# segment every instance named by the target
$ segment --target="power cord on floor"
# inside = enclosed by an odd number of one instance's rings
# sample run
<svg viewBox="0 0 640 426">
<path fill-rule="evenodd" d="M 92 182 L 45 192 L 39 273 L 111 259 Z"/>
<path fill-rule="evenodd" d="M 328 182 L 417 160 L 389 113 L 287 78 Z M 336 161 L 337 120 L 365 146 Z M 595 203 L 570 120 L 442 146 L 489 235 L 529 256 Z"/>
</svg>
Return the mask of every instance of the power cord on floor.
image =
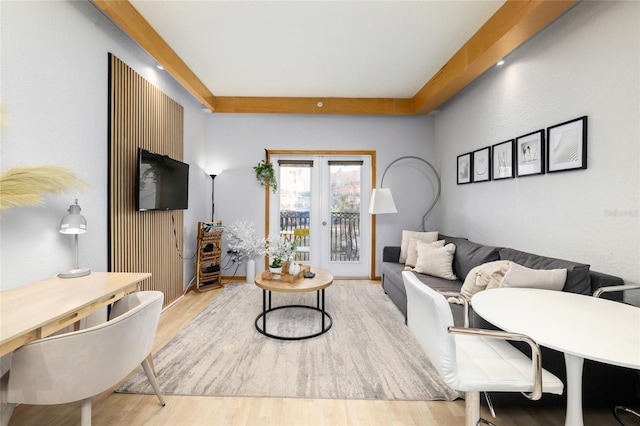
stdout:
<svg viewBox="0 0 640 426">
<path fill-rule="evenodd" d="M 172 224 L 174 237 L 175 247 L 179 257 L 184 260 L 192 260 L 195 258 L 196 254 L 195 252 L 193 256 L 189 258 L 187 258 L 183 257 L 180 249 L 178 245 L 178 241 L 177 232 L 175 224 L 175 221 L 173 213 L 171 214 L 171 218 Z"/>
</svg>

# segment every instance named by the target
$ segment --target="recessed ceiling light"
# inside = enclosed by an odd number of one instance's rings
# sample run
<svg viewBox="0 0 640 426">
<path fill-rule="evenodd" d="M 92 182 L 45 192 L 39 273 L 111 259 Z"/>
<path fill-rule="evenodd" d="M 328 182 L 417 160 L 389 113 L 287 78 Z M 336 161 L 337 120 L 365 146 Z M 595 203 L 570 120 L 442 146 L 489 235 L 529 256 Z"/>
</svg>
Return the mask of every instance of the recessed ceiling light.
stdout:
<svg viewBox="0 0 640 426">
<path fill-rule="evenodd" d="M 165 70 L 164 66 L 160 64 L 157 64 L 157 68 L 160 70 Z"/>
<path fill-rule="evenodd" d="M 505 62 L 504 59 L 499 60 L 496 64 L 496 66 L 500 67 L 500 66 L 504 65 Z"/>
</svg>

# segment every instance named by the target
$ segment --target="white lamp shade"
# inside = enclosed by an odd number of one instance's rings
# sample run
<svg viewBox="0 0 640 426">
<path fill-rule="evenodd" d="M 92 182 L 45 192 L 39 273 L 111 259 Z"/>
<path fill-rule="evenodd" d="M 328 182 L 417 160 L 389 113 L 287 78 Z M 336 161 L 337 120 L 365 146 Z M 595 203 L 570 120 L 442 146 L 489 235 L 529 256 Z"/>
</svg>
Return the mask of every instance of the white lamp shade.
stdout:
<svg viewBox="0 0 640 426">
<path fill-rule="evenodd" d="M 397 209 L 390 189 L 386 188 L 379 188 L 372 191 L 371 199 L 369 209 L 369 214 L 376 214 L 397 213 Z"/>
<path fill-rule="evenodd" d="M 81 209 L 77 202 L 69 207 L 68 212 L 62 219 L 60 225 L 59 232 L 65 234 L 81 234 L 86 232 L 86 219 L 80 213 Z"/>
</svg>

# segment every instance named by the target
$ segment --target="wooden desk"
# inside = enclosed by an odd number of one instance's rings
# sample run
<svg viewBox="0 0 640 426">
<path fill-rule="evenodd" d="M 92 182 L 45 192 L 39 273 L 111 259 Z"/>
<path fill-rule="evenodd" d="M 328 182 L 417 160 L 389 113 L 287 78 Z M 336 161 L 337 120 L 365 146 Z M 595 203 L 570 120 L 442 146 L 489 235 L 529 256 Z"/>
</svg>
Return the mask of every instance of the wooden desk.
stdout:
<svg viewBox="0 0 640 426">
<path fill-rule="evenodd" d="M 582 372 L 584 358 L 604 363 L 640 370 L 640 308 L 604 299 L 567 292 L 525 288 L 500 288 L 479 292 L 473 296 L 472 303 L 474 311 L 490 322 L 506 331 L 526 334 L 539 344 L 564 352 L 567 375 L 567 403 L 566 426 L 583 425 L 582 404 Z"/>
<path fill-rule="evenodd" d="M 139 282 L 151 276 L 151 273 L 122 273 L 92 272 L 89 276 L 69 279 L 52 278 L 17 288 L 0 292 L 0 357 L 31 341 L 47 336 L 86 317 L 92 313 L 114 302 L 129 293 L 136 291 Z"/>
</svg>

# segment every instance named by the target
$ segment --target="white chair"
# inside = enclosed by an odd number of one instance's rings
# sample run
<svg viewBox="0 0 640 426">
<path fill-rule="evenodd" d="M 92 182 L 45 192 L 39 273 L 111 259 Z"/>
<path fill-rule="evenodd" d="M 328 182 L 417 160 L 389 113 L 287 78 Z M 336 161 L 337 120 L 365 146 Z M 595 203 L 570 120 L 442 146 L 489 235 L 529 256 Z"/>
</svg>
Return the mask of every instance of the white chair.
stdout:
<svg viewBox="0 0 640 426">
<path fill-rule="evenodd" d="M 613 415 L 616 420 L 619 424 L 623 426 L 627 426 L 627 423 L 623 419 L 626 417 L 634 419 L 638 422 L 640 421 L 640 412 L 634 410 L 624 406 L 617 405 L 613 409 Z M 628 284 L 626 285 L 622 285 L 605 287 L 601 287 L 594 292 L 592 296 L 598 298 L 607 293 L 625 291 L 629 290 L 640 289 L 640 285 L 636 284 Z"/>
<path fill-rule="evenodd" d="M 114 386 L 141 364 L 161 403 L 165 404 L 154 373 L 149 362 L 163 302 L 163 293 L 158 291 L 144 291 L 131 294 L 114 303 L 109 321 L 86 329 L 40 339 L 14 350 L 10 370 L 3 376 L 0 391 L 2 406 L 2 426 L 7 426 L 14 407 L 20 403 L 40 405 L 59 404 L 82 400 L 81 421 L 82 426 L 91 424 L 91 397 Z"/>
<path fill-rule="evenodd" d="M 537 400 L 542 396 L 542 392 L 553 393 L 559 395 L 563 393 L 563 383 L 558 378 L 541 367 L 540 349 L 536 343 L 526 336 L 498 331 L 454 327 L 453 317 L 448 303 L 444 295 L 435 291 L 421 282 L 413 273 L 406 271 L 402 273 L 407 295 L 407 324 L 432 363 L 443 379 L 451 388 L 465 393 L 466 426 L 474 426 L 480 423 L 492 424 L 480 418 L 480 391 L 513 392 L 521 392 L 530 399 Z M 532 360 L 507 342 L 507 340 L 523 341 L 528 343 L 532 350 Z"/>
</svg>

